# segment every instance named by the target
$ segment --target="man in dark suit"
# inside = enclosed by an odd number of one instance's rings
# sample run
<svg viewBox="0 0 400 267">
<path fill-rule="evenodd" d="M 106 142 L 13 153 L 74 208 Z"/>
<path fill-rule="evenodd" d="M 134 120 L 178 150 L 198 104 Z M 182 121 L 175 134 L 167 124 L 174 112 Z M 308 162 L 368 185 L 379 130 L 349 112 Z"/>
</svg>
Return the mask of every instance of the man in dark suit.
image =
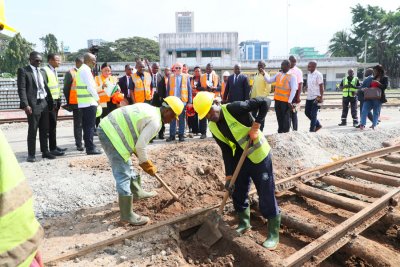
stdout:
<svg viewBox="0 0 400 267">
<path fill-rule="evenodd" d="M 238 63 L 234 67 L 234 72 L 235 73 L 230 76 L 229 75 L 228 81 L 226 85 L 224 94 L 223 98 L 223 102 L 228 103 L 236 101 L 244 101 L 249 99 L 250 97 L 250 87 L 248 79 L 246 75 L 241 74 L 241 67 Z"/>
<path fill-rule="evenodd" d="M 161 107 L 162 104 L 166 95 L 166 90 L 169 73 L 169 68 L 166 68 L 165 73 L 165 77 L 160 73 L 159 72 L 159 68 L 160 68 L 158 63 L 153 63 L 151 67 L 152 82 L 151 85 L 153 93 L 154 93 L 153 96 L 151 104 L 157 107 Z M 165 125 L 164 127 L 164 123 L 161 128 L 158 135 L 160 139 L 164 139 Z"/>
<path fill-rule="evenodd" d="M 120 78 L 119 79 L 118 84 L 120 88 L 122 93 L 123 93 L 125 98 L 128 100 L 129 104 L 133 104 L 133 99 L 132 101 L 131 93 L 134 87 L 133 86 L 132 74 L 133 68 L 132 66 L 128 64 L 126 65 L 125 66 L 125 71 L 126 75 Z"/>
<path fill-rule="evenodd" d="M 40 65 L 42 61 L 41 56 L 37 51 L 31 52 L 29 57 L 30 65 L 18 69 L 18 76 L 17 80 L 18 92 L 20 99 L 20 108 L 24 110 L 28 119 L 28 135 L 27 139 L 28 147 L 28 155 L 27 162 L 35 162 L 36 142 L 37 129 L 39 128 L 40 146 L 43 158 L 53 159 L 56 157 L 49 152 L 47 140 L 49 117 L 49 110 L 53 108 L 53 100 L 49 89 L 44 81 L 44 74 L 40 69 Z"/>
</svg>

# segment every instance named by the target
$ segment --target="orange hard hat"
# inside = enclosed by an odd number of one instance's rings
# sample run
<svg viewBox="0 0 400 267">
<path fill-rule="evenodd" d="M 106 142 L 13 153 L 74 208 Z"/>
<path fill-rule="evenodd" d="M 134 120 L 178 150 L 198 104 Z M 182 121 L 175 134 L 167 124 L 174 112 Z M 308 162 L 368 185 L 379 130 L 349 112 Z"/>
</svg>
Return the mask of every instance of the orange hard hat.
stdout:
<svg viewBox="0 0 400 267">
<path fill-rule="evenodd" d="M 119 104 L 124 98 L 124 94 L 119 92 L 117 92 L 113 94 L 112 99 L 112 103 L 115 104 Z"/>
</svg>

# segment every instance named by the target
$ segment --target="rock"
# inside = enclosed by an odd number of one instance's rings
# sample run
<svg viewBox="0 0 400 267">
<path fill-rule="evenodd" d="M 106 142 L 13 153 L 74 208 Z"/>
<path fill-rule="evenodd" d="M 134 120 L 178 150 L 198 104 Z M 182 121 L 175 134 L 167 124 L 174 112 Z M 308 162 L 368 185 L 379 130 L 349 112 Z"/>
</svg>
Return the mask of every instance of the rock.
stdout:
<svg viewBox="0 0 400 267">
<path fill-rule="evenodd" d="M 83 247 L 82 245 L 78 244 L 76 244 L 75 247 L 77 249 L 79 249 Z"/>
<path fill-rule="evenodd" d="M 193 264 L 193 260 L 189 257 L 188 257 L 187 261 L 189 264 Z"/>
<path fill-rule="evenodd" d="M 74 229 L 72 225 L 71 227 L 70 225 L 69 230 L 73 230 Z"/>
<path fill-rule="evenodd" d="M 167 261 L 169 259 L 165 256 L 163 256 L 162 259 L 163 261 Z"/>
<path fill-rule="evenodd" d="M 213 261 L 209 258 L 207 258 L 206 262 L 207 260 L 207 263 L 211 264 L 212 262 Z"/>
<path fill-rule="evenodd" d="M 132 245 L 131 240 L 127 239 L 124 240 L 124 245 L 127 246 L 131 246 Z"/>
<path fill-rule="evenodd" d="M 205 174 L 204 169 L 198 166 L 196 169 L 196 172 L 200 175 L 204 175 Z"/>
<path fill-rule="evenodd" d="M 118 253 L 119 252 L 115 249 L 111 248 L 107 248 L 103 250 L 104 252 L 110 255 L 114 255 Z"/>
<path fill-rule="evenodd" d="M 166 256 L 167 252 L 164 250 L 162 250 L 160 254 L 163 256 Z"/>
<path fill-rule="evenodd" d="M 80 259 L 79 258 L 75 258 L 74 261 L 74 263 L 76 263 L 80 262 Z"/>
<path fill-rule="evenodd" d="M 229 267 L 233 267 L 234 266 L 232 262 L 228 262 L 228 264 L 227 262 L 225 266 Z"/>
<path fill-rule="evenodd" d="M 166 255 L 168 256 L 172 254 L 171 248 L 169 246 L 166 251 Z"/>
<path fill-rule="evenodd" d="M 195 260 L 195 264 L 198 265 L 200 262 L 197 260 Z"/>
<path fill-rule="evenodd" d="M 151 261 L 154 262 L 156 260 L 156 256 L 154 255 L 151 256 Z"/>
<path fill-rule="evenodd" d="M 122 262 L 127 260 L 127 257 L 125 256 L 120 256 L 120 259 Z"/>
</svg>

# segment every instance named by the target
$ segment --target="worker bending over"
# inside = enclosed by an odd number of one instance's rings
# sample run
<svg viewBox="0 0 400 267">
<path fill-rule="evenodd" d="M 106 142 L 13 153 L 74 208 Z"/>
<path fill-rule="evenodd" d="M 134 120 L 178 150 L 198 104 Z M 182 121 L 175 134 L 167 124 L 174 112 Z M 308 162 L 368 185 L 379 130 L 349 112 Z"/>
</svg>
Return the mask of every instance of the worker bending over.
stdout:
<svg viewBox="0 0 400 267">
<path fill-rule="evenodd" d="M 133 199 L 141 199 L 155 196 L 157 192 L 147 192 L 142 189 L 140 175 L 131 168 L 132 164 L 130 157 L 133 153 L 139 158 L 139 166 L 147 173 L 154 176 L 157 171 L 157 169 L 147 155 L 146 150 L 147 143 L 157 135 L 161 128 L 163 123 L 169 123 L 182 113 L 184 105 L 180 99 L 174 96 L 171 96 L 164 99 L 161 107 L 155 107 L 145 103 L 139 103 L 119 108 L 115 110 L 101 120 L 98 130 L 98 136 L 102 146 L 109 160 L 116 183 L 116 187 L 119 197 L 120 216 L 121 222 L 136 225 L 141 225 L 145 224 L 149 221 L 148 217 L 138 215 L 132 211 L 132 203 Z"/>
<path fill-rule="evenodd" d="M 275 187 L 270 147 L 267 140 L 259 129 L 261 124 L 264 120 L 270 105 L 271 100 L 262 97 L 258 97 L 243 101 L 238 101 L 220 106 L 213 103 L 214 95 L 207 92 L 199 92 L 194 99 L 194 107 L 200 119 L 205 117 L 210 121 L 209 128 L 214 138 L 222 151 L 226 175 L 226 183 L 225 188 L 229 188 L 229 182 L 242 154 L 247 142 L 252 142 L 246 159 L 240 171 L 234 186 L 233 192 L 231 192 L 234 206 L 239 218 L 239 225 L 236 232 L 242 233 L 251 228 L 250 221 L 250 209 L 248 196 L 250 187 L 251 177 L 259 195 L 259 204 L 260 210 L 264 218 L 268 219 L 268 237 L 262 245 L 269 249 L 275 249 L 279 242 L 279 230 L 281 217 L 275 196 Z M 251 115 L 252 111 L 258 115 L 254 121 Z"/>
</svg>

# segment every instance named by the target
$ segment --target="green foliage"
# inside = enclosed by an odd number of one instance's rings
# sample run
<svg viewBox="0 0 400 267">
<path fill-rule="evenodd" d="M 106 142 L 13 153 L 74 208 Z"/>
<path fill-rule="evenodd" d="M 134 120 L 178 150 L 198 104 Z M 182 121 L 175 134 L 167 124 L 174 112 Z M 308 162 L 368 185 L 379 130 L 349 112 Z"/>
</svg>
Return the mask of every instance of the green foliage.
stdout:
<svg viewBox="0 0 400 267">
<path fill-rule="evenodd" d="M 352 18 L 352 27 L 350 33 L 343 31 L 335 33 L 330 43 L 329 49 L 333 56 L 357 56 L 362 63 L 364 60 L 364 48 L 365 40 L 367 40 L 367 62 L 378 62 L 383 65 L 391 81 L 392 87 L 399 87 L 400 75 L 400 8 L 395 11 L 387 12 L 381 8 L 376 6 L 369 6 L 364 7 L 359 4 L 351 8 Z"/>
<path fill-rule="evenodd" d="M 51 53 L 55 53 L 55 54 L 59 53 L 59 50 L 57 38 L 52 34 L 50 33 L 40 38 L 41 42 L 43 43 L 44 49 L 44 57 L 47 58 L 47 55 Z"/>
<path fill-rule="evenodd" d="M 129 38 L 123 38 L 119 39 L 114 42 L 110 42 L 103 45 L 99 47 L 99 52 L 97 56 L 97 62 L 115 62 L 124 61 L 133 62 L 138 59 L 142 59 L 146 58 L 151 62 L 159 61 L 159 44 L 156 42 L 150 39 L 139 37 L 133 37 Z M 74 61 L 77 56 L 81 56 L 89 50 L 87 49 L 81 49 L 76 52 L 66 55 L 66 61 Z"/>
<path fill-rule="evenodd" d="M 28 64 L 29 55 L 32 50 L 34 45 L 30 43 L 19 34 L 18 32 L 11 40 L 8 44 L 7 48 L 5 50 L 4 54 L 1 59 L 0 68 L 1 72 L 6 72 L 16 75 L 17 69 L 24 66 Z"/>
</svg>

